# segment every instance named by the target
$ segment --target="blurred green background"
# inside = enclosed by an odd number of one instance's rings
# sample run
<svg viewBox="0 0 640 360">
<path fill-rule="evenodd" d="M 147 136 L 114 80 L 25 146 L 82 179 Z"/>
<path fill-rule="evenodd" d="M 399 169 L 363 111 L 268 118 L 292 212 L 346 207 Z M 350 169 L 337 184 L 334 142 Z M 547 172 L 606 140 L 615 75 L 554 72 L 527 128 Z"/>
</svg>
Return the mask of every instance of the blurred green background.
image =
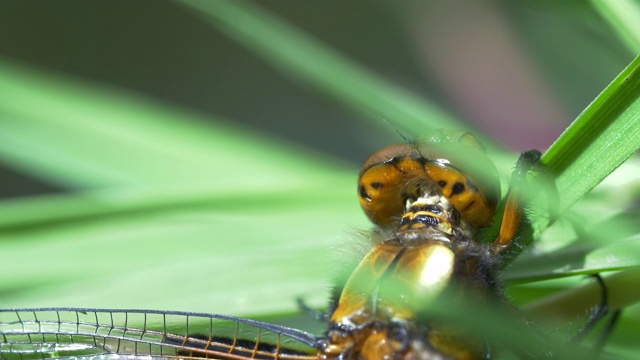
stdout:
<svg viewBox="0 0 640 360">
<path fill-rule="evenodd" d="M 0 221 L 0 306 L 68 306 L 173 309 L 260 316 L 296 312 L 295 298 L 302 295 L 312 306 L 323 306 L 337 262 L 355 261 L 362 252 L 357 231 L 370 227 L 356 204 L 355 183 L 360 164 L 379 147 L 428 134 L 430 127 L 466 127 L 495 140 L 495 147 L 511 150 L 498 164 L 506 176 L 521 149 L 547 149 L 565 128 L 636 55 L 593 5 L 583 1 L 370 1 L 310 2 L 275 0 L 236 4 L 250 12 L 264 10 L 288 23 L 310 43 L 320 42 L 355 70 L 345 72 L 319 55 L 305 63 L 305 48 L 293 46 L 288 51 L 319 73 L 317 80 L 265 51 L 258 42 L 247 42 L 228 22 L 252 32 L 254 24 L 218 9 L 225 21 L 210 21 L 178 2 L 152 0 L 131 2 L 39 1 L 1 2 L 0 7 Z M 384 93 L 424 104 L 424 108 L 403 106 Z M 355 81 L 363 76 L 373 77 L 370 94 Z M 632 200 L 602 211 L 612 213 L 634 206 Z M 633 167 L 622 178 L 635 185 Z M 405 120 L 392 114 L 407 112 Z"/>
<path fill-rule="evenodd" d="M 422 98 L 434 101 L 449 112 L 483 130 L 513 150 L 533 148 L 545 149 L 577 115 L 634 56 L 588 2 L 502 1 L 406 2 L 372 1 L 366 7 L 355 1 L 339 2 L 262 1 L 259 5 L 272 11 L 363 67 Z M 2 11 L 0 51 L 4 59 L 117 91 L 122 90 L 173 106 L 178 106 L 213 115 L 234 126 L 269 134 L 350 161 L 355 168 L 371 153 L 384 144 L 400 140 L 393 128 L 375 127 L 363 122 L 363 117 L 334 98 L 288 76 L 179 5 L 163 1 L 114 2 L 91 4 L 80 1 L 63 1 L 48 3 L 26 1 L 4 3 Z M 27 193 L 24 177 L 19 181 L 3 181 L 2 194 L 6 196 Z M 32 178 L 34 192 L 50 189 L 51 184 Z"/>
</svg>

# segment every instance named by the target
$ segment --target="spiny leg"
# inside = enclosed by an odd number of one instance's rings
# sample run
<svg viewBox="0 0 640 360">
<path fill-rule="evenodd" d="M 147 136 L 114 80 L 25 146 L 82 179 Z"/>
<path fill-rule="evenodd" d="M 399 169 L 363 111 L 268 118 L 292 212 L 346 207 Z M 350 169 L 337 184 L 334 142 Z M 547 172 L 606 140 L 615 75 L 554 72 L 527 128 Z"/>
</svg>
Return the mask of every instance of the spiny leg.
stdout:
<svg viewBox="0 0 640 360">
<path fill-rule="evenodd" d="M 572 340 L 574 343 L 578 344 L 584 340 L 584 339 L 609 312 L 609 304 L 608 291 L 605 282 L 599 274 L 595 274 L 590 277 L 594 277 L 600 286 L 601 292 L 601 302 L 593 307 L 591 314 L 584 325 Z M 621 313 L 620 308 L 619 310 L 614 311 L 595 344 L 595 348 L 599 353 L 612 333 Z"/>
<path fill-rule="evenodd" d="M 538 150 L 529 150 L 521 153 L 511 177 L 508 193 L 499 233 L 493 244 L 494 251 L 501 253 L 509 248 L 522 222 L 523 212 L 523 195 L 528 187 L 528 182 L 526 178 L 527 173 L 536 166 L 540 164 L 541 154 Z"/>
<path fill-rule="evenodd" d="M 593 329 L 598 323 L 608 312 L 608 292 L 603 280 L 599 274 L 595 274 L 590 276 L 595 278 L 600 286 L 601 292 L 601 302 L 593 307 L 591 310 L 591 314 L 585 323 L 572 340 L 573 342 L 577 344 L 581 343 L 584 339 Z"/>
<path fill-rule="evenodd" d="M 326 323 L 329 319 L 330 313 L 325 312 L 314 309 L 307 304 L 300 296 L 296 300 L 299 309 L 307 316 L 316 320 Z"/>
<path fill-rule="evenodd" d="M 599 337 L 596 342 L 595 347 L 596 351 L 600 352 L 613 332 L 615 326 L 617 322 L 621 315 L 622 310 L 617 308 L 613 313 Z"/>
</svg>

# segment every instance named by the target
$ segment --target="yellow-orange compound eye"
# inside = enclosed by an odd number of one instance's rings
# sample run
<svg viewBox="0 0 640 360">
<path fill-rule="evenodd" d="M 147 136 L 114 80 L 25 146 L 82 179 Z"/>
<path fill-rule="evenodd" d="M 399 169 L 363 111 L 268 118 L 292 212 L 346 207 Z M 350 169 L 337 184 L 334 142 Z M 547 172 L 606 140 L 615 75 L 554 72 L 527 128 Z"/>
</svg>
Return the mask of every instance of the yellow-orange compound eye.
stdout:
<svg viewBox="0 0 640 360">
<path fill-rule="evenodd" d="M 415 194 L 412 190 L 407 188 L 409 178 L 421 175 L 427 177 L 415 147 L 404 144 L 398 144 L 383 149 L 373 154 L 365 163 L 359 177 L 358 188 L 360 204 L 369 218 L 376 224 L 384 226 L 390 226 L 401 216 L 405 206 L 406 199 Z"/>
<path fill-rule="evenodd" d="M 430 139 L 433 143 L 419 146 L 400 144 L 387 147 L 373 154 L 365 163 L 360 174 L 358 186 L 360 204 L 369 218 L 375 223 L 382 226 L 393 226 L 402 214 L 408 198 L 417 198 L 419 179 L 427 179 L 436 183 L 440 186 L 444 194 L 467 222 L 477 227 L 490 226 L 493 220 L 500 195 L 499 182 L 494 165 L 478 147 L 478 141 L 468 133 L 458 133 L 452 138 L 450 133 L 446 133 L 447 139 L 440 142 Z"/>
<path fill-rule="evenodd" d="M 435 161 L 425 164 L 429 177 L 438 183 L 444 194 L 467 222 L 477 227 L 482 227 L 491 225 L 495 214 L 496 206 L 495 202 L 486 198 L 471 178 L 468 177 L 449 165 Z"/>
</svg>

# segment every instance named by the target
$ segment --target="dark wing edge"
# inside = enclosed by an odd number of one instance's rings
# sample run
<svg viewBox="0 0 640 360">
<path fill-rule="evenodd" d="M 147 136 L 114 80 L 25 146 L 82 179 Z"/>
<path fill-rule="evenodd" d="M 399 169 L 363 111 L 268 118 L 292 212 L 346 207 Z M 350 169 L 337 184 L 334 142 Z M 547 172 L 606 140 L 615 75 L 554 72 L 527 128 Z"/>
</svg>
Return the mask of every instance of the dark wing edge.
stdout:
<svg viewBox="0 0 640 360">
<path fill-rule="evenodd" d="M 62 357 L 90 357 L 106 354 L 114 354 L 146 357 L 173 358 L 260 359 L 279 359 L 288 360 L 317 359 L 316 353 L 320 342 L 316 336 L 300 330 L 258 321 L 231 316 L 193 312 L 128 309 L 105 309 L 51 307 L 47 308 L 22 308 L 0 309 L 0 359 L 34 359 Z"/>
</svg>

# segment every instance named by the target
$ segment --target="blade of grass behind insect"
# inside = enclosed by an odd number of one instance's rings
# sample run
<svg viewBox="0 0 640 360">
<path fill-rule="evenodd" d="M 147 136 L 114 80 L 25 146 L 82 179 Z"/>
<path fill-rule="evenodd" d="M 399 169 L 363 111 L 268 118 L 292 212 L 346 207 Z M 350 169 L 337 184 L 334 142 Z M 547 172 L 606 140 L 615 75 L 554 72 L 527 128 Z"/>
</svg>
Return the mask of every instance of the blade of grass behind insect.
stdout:
<svg viewBox="0 0 640 360">
<path fill-rule="evenodd" d="M 289 148 L 283 141 L 270 141 L 247 130 L 243 131 L 194 113 L 155 102 L 136 94 L 16 64 L 0 60 L 0 159 L 15 168 L 66 188 L 78 189 L 106 186 L 205 182 L 214 185 L 240 189 L 271 184 L 283 186 L 290 181 L 303 183 L 310 178 L 333 176 L 329 168 L 338 169 L 317 155 L 300 156 L 305 150 Z M 260 174 L 260 185 L 256 184 L 256 174 Z"/>
<path fill-rule="evenodd" d="M 95 190 L 87 190 L 70 193 L 11 199 L 0 202 L 0 233 L 87 221 L 108 217 L 181 210 L 196 211 L 203 207 L 215 207 L 219 209 L 235 209 L 254 206 L 261 204 L 275 208 L 286 204 L 286 206 L 303 208 L 306 203 L 332 203 L 336 201 L 345 201 L 346 195 L 353 196 L 353 179 L 347 175 L 340 181 L 327 181 L 327 179 L 317 179 L 318 182 L 311 181 L 297 185 L 252 187 L 239 189 L 222 188 L 204 183 L 182 183 L 173 185 L 157 186 L 124 187 Z M 302 198 L 301 193 L 307 194 Z"/>
<path fill-rule="evenodd" d="M 372 123 L 377 123 L 392 132 L 398 129 L 408 134 L 421 134 L 429 129 L 438 128 L 461 129 L 468 127 L 426 99 L 420 98 L 379 77 L 324 45 L 318 41 L 250 2 L 234 0 L 204 1 L 177 0 L 178 3 L 186 5 L 208 22 L 259 55 L 284 74 L 300 79 L 331 95 L 337 100 L 363 114 Z"/>
</svg>

